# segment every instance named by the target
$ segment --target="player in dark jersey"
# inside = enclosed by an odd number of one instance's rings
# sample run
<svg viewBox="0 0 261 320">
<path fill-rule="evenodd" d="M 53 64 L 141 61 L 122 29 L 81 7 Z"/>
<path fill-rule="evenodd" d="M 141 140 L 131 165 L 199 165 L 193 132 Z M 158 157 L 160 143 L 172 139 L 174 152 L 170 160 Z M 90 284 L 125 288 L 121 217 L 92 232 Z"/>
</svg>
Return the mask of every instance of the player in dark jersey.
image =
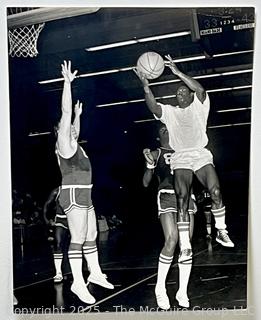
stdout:
<svg viewBox="0 0 261 320">
<path fill-rule="evenodd" d="M 73 281 L 71 289 L 83 302 L 91 304 L 95 303 L 95 299 L 90 293 L 86 286 L 83 276 L 82 269 L 82 253 L 87 261 L 89 273 L 88 281 L 110 289 L 115 288 L 112 284 L 108 282 L 107 277 L 101 270 L 98 259 L 98 253 L 96 244 L 97 232 L 97 223 L 91 195 L 92 183 L 92 170 L 90 160 L 84 151 L 77 142 L 80 131 L 80 116 L 82 112 L 82 104 L 78 100 L 74 109 L 74 120 L 72 125 L 72 104 L 71 83 L 75 78 L 77 71 L 71 72 L 71 61 L 62 63 L 62 73 L 64 80 L 61 109 L 62 115 L 58 126 L 57 135 L 56 152 L 62 177 L 62 181 L 58 200 L 60 204 L 67 216 L 68 224 L 71 236 L 71 240 L 69 248 L 68 255 L 73 277 Z"/>
<path fill-rule="evenodd" d="M 152 151 L 149 149 L 143 149 L 144 156 L 146 160 L 146 169 L 143 178 L 143 184 L 146 188 L 148 186 L 154 174 L 157 176 L 159 184 L 158 187 L 158 214 L 162 226 L 165 239 L 165 242 L 160 254 L 158 266 L 158 275 L 155 289 L 155 293 L 158 306 L 163 309 L 169 309 L 170 307 L 169 299 L 166 292 L 166 278 L 173 259 L 174 253 L 179 236 L 177 225 L 177 202 L 175 193 L 173 187 L 173 177 L 170 168 L 170 158 L 174 152 L 169 145 L 169 137 L 167 129 L 165 125 L 161 123 L 159 129 L 160 148 L 156 150 Z M 189 259 L 182 261 L 179 259 L 178 263 L 179 269 L 179 289 L 176 295 L 176 298 L 181 306 L 185 307 L 189 307 L 189 300 L 187 294 L 187 287 L 191 270 L 192 262 L 191 256 Z M 189 205 L 190 221 L 190 236 L 192 236 L 194 225 L 194 217 L 193 215 L 196 211 L 196 206 L 194 200 L 191 198 Z"/>
<path fill-rule="evenodd" d="M 55 283 L 60 283 L 63 279 L 62 271 L 61 269 L 63 258 L 63 254 L 65 250 L 65 245 L 67 238 L 69 235 L 67 217 L 57 200 L 59 192 L 59 188 L 55 188 L 50 194 L 47 200 L 44 205 L 43 209 L 43 213 L 44 219 L 47 225 L 54 228 L 55 246 L 54 244 L 53 254 L 54 262 L 56 273 L 53 279 Z"/>
</svg>

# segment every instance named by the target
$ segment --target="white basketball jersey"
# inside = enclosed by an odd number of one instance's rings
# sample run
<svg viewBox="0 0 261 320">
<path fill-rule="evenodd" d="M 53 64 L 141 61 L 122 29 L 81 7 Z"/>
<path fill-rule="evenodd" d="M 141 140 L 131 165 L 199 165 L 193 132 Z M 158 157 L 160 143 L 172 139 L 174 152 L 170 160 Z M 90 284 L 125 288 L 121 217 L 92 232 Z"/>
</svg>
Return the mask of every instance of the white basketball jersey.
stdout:
<svg viewBox="0 0 261 320">
<path fill-rule="evenodd" d="M 194 149 L 202 148 L 206 146 L 208 142 L 208 138 L 206 133 L 207 121 L 209 112 L 210 104 L 209 97 L 207 94 L 205 100 L 202 104 L 194 92 L 194 99 L 192 103 L 187 107 L 183 109 L 178 107 L 179 106 L 166 105 L 158 103 L 162 109 L 162 117 L 158 119 L 165 124 L 168 130 L 169 134 L 169 143 L 171 147 L 177 152 Z"/>
</svg>

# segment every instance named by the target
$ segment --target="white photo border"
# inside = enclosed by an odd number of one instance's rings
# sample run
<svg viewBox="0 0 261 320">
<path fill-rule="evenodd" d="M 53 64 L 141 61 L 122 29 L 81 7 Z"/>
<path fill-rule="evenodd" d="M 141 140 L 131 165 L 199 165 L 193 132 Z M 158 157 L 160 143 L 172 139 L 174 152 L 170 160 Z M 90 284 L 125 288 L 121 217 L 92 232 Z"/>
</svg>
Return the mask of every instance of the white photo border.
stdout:
<svg viewBox="0 0 261 320">
<path fill-rule="evenodd" d="M 71 319 L 73 315 L 35 315 L 31 316 L 13 314 L 13 297 L 12 238 L 11 199 L 11 175 L 10 152 L 9 92 L 8 83 L 8 60 L 7 35 L 6 7 L 11 6 L 77 6 L 110 7 L 183 7 L 214 6 L 218 7 L 227 6 L 249 6 L 255 7 L 256 15 L 256 27 L 254 49 L 254 62 L 252 104 L 251 137 L 250 174 L 249 222 L 248 226 L 249 230 L 248 253 L 248 295 L 247 302 L 249 307 L 245 310 L 224 310 L 223 314 L 209 311 L 194 314 L 190 311 L 175 315 L 176 319 L 243 319 L 261 319 L 261 273 L 258 267 L 261 265 L 260 242 L 261 218 L 261 123 L 261 107 L 259 103 L 261 99 L 261 91 L 258 85 L 260 80 L 261 48 L 261 6 L 258 0 L 247 1 L 232 0 L 228 1 L 197 1 L 149 0 L 137 1 L 139 0 L 111 1 L 107 0 L 93 1 L 45 0 L 47 1 L 25 0 L 16 1 L 10 0 L 2 0 L 0 10 L 0 30 L 1 38 L 0 61 L 1 65 L 0 78 L 0 172 L 0 211 L 1 215 L 0 232 L 0 252 L 1 256 L 0 263 L 0 313 L 1 319 L 47 319 L 55 317 L 55 319 Z M 87 316 L 110 319 L 114 319 L 118 317 L 126 319 L 145 319 L 149 316 L 172 318 L 174 314 L 143 314 L 137 312 L 118 315 L 112 313 L 100 314 L 91 314 Z M 84 318 L 87 314 L 74 314 L 73 319 Z"/>
</svg>

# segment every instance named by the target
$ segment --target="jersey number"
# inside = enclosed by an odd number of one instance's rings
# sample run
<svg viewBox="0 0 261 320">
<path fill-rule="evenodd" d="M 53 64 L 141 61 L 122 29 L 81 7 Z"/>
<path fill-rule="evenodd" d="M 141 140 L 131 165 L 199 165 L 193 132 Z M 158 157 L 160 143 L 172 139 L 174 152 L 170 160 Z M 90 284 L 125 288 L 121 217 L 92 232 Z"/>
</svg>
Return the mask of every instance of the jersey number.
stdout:
<svg viewBox="0 0 261 320">
<path fill-rule="evenodd" d="M 168 165 L 170 165 L 170 161 L 172 154 L 173 153 L 165 153 L 163 156 L 165 160 L 165 163 Z"/>
</svg>

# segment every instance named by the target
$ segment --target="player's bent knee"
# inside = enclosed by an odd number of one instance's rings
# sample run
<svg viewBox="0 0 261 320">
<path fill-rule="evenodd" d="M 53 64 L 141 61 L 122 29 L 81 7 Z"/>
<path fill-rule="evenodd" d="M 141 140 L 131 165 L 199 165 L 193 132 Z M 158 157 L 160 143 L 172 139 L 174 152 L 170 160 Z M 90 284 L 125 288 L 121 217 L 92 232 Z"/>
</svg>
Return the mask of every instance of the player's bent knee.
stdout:
<svg viewBox="0 0 261 320">
<path fill-rule="evenodd" d="M 217 186 L 212 187 L 210 190 L 209 190 L 211 198 L 214 199 L 220 199 L 221 197 L 221 192 L 219 187 Z"/>
</svg>

